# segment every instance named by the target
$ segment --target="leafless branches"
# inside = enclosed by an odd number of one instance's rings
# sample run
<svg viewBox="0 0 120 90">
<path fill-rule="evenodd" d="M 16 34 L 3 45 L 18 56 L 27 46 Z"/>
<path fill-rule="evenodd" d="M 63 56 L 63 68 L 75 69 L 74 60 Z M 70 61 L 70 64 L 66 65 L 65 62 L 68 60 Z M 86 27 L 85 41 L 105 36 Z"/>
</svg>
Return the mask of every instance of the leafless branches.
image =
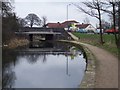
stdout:
<svg viewBox="0 0 120 90">
<path fill-rule="evenodd" d="M 46 27 L 47 17 L 46 16 L 42 16 L 42 26 L 45 27 Z"/>
<path fill-rule="evenodd" d="M 102 30 L 101 16 L 101 9 L 103 8 L 102 3 L 104 3 L 99 1 L 99 0 L 93 0 L 90 2 L 91 1 L 87 2 L 82 2 L 83 6 L 84 4 L 86 8 L 87 6 L 87 9 L 83 7 L 82 7 L 79 5 L 74 4 L 78 9 L 86 14 L 96 18 L 99 20 L 100 34 L 100 43 L 103 44 Z"/>
</svg>

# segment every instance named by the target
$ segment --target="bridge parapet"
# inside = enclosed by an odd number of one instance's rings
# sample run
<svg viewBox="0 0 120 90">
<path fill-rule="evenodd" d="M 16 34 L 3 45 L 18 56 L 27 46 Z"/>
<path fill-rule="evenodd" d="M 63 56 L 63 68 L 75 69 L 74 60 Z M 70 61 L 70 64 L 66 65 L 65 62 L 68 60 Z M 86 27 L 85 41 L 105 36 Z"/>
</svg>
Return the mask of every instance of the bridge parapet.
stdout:
<svg viewBox="0 0 120 90">
<path fill-rule="evenodd" d="M 35 27 L 29 28 L 31 27 L 22 27 L 24 28 L 20 28 L 19 31 L 20 32 L 15 32 L 15 33 L 20 35 L 20 34 L 25 36 L 26 35 L 30 36 L 34 35 L 42 35 L 43 36 L 44 34 L 45 37 L 49 38 L 49 34 L 50 35 L 53 35 L 54 39 L 61 40 L 66 40 L 71 39 L 71 36 L 67 33 L 68 32 L 63 29 L 65 28 L 45 28 Z M 51 36 L 50 36 L 51 38 L 53 37 Z M 33 35 L 31 35 L 31 34 L 32 34 Z M 48 36 L 48 37 L 47 37 L 47 36 Z"/>
<path fill-rule="evenodd" d="M 23 27 L 19 29 L 19 32 L 30 32 L 28 31 L 33 32 L 31 31 L 35 32 L 33 31 L 46 32 L 64 32 L 64 28 L 45 28 L 33 27 L 32 28 L 28 27 Z"/>
</svg>

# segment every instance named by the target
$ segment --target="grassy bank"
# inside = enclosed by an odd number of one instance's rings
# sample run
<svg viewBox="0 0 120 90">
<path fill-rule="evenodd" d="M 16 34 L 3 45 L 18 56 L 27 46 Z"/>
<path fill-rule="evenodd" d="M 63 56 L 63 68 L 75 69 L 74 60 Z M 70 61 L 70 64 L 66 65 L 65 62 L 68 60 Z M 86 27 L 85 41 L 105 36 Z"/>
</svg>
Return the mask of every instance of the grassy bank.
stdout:
<svg viewBox="0 0 120 90">
<path fill-rule="evenodd" d="M 21 38 L 16 38 L 9 40 L 7 43 L 7 45 L 3 45 L 3 48 L 13 49 L 18 47 L 21 46 L 27 45 L 29 42 L 27 39 Z"/>
<path fill-rule="evenodd" d="M 118 51 L 117 47 L 115 43 L 114 35 L 113 34 L 107 35 L 109 34 L 104 34 L 103 37 L 103 39 L 105 43 L 102 45 L 98 42 L 100 42 L 100 35 L 98 34 L 85 34 L 81 33 L 73 32 L 74 35 L 78 37 L 79 37 L 79 41 L 93 45 L 100 47 L 110 52 L 116 56 L 118 56 Z"/>
</svg>

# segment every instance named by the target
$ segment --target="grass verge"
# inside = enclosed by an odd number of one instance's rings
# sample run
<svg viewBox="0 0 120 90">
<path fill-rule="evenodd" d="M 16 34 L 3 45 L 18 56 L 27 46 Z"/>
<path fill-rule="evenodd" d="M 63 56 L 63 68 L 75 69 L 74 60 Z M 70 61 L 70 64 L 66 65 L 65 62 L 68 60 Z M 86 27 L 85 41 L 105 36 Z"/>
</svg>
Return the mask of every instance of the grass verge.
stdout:
<svg viewBox="0 0 120 90">
<path fill-rule="evenodd" d="M 100 42 L 100 35 L 98 34 L 87 34 L 83 33 L 73 32 L 74 35 L 78 37 L 80 42 L 86 43 L 96 46 L 100 47 L 112 53 L 113 55 L 118 56 L 118 49 L 115 43 L 115 39 L 113 34 L 108 34 L 110 35 L 106 34 L 103 34 L 103 39 L 105 43 L 102 45 L 98 42 Z"/>
<path fill-rule="evenodd" d="M 21 39 L 19 38 L 15 38 L 10 40 L 9 41 L 6 46 L 4 44 L 3 46 L 3 50 L 5 48 L 12 49 L 17 48 L 17 47 L 26 45 L 30 42 L 26 39 L 22 38 Z"/>
</svg>

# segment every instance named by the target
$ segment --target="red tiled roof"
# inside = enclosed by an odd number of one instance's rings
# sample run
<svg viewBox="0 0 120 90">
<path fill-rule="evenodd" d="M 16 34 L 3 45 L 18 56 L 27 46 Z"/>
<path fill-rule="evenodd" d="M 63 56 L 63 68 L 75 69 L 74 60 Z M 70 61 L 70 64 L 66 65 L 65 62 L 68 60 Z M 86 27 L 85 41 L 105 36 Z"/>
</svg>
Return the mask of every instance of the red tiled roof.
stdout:
<svg viewBox="0 0 120 90">
<path fill-rule="evenodd" d="M 69 20 L 71 21 L 66 21 L 62 23 L 49 23 L 46 25 L 50 28 L 63 28 L 67 27 L 68 24 L 73 23 L 80 23 L 74 20 Z"/>
<path fill-rule="evenodd" d="M 78 27 L 81 29 L 85 28 L 89 25 L 91 24 L 80 24 L 75 26 Z"/>
<path fill-rule="evenodd" d="M 49 23 L 46 25 L 50 28 L 64 28 L 64 26 L 60 23 Z"/>
</svg>

